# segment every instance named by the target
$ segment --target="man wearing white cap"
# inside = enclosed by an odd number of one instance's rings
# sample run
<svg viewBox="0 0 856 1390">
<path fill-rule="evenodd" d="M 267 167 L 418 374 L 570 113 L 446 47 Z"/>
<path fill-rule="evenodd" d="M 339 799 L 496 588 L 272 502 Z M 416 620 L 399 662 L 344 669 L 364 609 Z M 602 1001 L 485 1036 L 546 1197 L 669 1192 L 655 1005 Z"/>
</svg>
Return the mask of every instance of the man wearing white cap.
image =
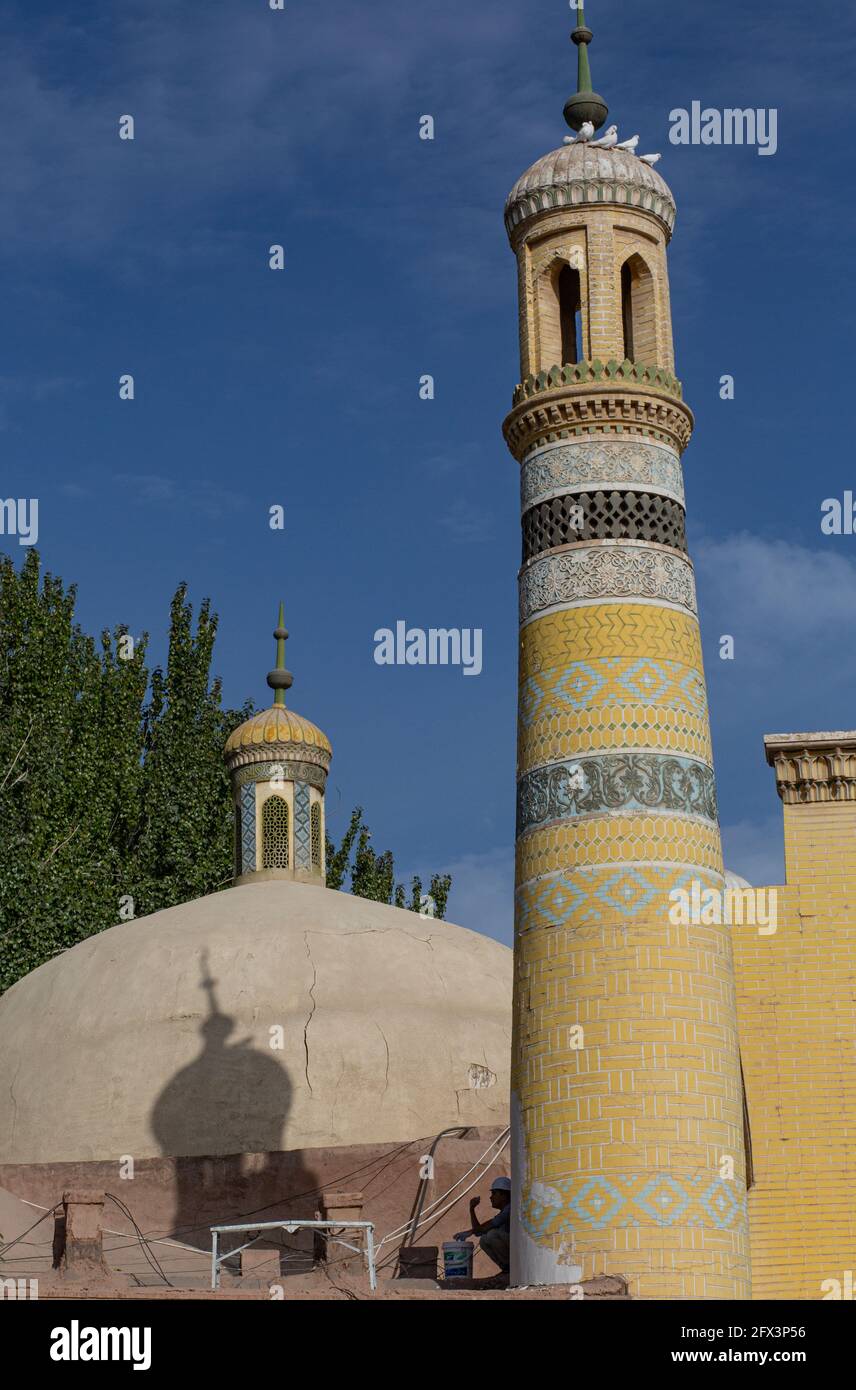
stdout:
<svg viewBox="0 0 856 1390">
<path fill-rule="evenodd" d="M 480 1236 L 479 1244 L 481 1249 L 499 1267 L 502 1274 L 508 1276 L 510 1261 L 511 1178 L 501 1176 L 494 1179 L 491 1185 L 490 1196 L 491 1205 L 497 1210 L 497 1216 L 485 1223 L 480 1223 L 475 1212 L 481 1200 L 477 1194 L 470 1202 L 471 1229 L 457 1234 L 455 1240 L 463 1240 L 472 1235 Z"/>
</svg>

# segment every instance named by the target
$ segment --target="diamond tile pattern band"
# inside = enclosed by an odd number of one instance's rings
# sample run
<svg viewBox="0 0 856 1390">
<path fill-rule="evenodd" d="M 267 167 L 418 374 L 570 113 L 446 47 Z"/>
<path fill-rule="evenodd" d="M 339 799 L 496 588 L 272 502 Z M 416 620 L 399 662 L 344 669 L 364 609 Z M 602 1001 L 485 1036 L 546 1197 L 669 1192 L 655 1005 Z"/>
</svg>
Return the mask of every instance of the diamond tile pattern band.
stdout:
<svg viewBox="0 0 856 1390">
<path fill-rule="evenodd" d="M 741 1225 L 747 1218 L 747 1197 L 744 1183 L 736 1178 L 726 1180 L 709 1171 L 684 1174 L 674 1172 L 651 1172 L 635 1173 L 587 1171 L 549 1184 L 537 1183 L 530 1188 L 522 1205 L 522 1221 L 532 1237 L 552 1236 L 582 1226 L 602 1231 L 605 1227 L 672 1227 L 677 1224 L 690 1227 L 708 1227 L 722 1231 Z"/>
<path fill-rule="evenodd" d="M 522 883 L 516 894 L 516 920 L 519 933 L 615 922 L 626 923 L 642 916 L 666 922 L 669 908 L 669 894 L 678 888 L 690 893 L 696 881 L 705 889 L 722 887 L 723 875 L 712 868 L 665 863 L 658 864 L 614 864 L 602 868 L 582 866 L 573 872 L 561 869 Z M 518 846 L 518 865 L 523 854 Z"/>
<path fill-rule="evenodd" d="M 311 862 L 310 796 L 308 784 L 297 781 L 294 785 L 294 829 L 295 865 L 296 869 L 311 870 Z"/>
<path fill-rule="evenodd" d="M 256 791 L 254 782 L 248 782 L 240 786 L 240 813 L 241 873 L 256 872 Z"/>
</svg>

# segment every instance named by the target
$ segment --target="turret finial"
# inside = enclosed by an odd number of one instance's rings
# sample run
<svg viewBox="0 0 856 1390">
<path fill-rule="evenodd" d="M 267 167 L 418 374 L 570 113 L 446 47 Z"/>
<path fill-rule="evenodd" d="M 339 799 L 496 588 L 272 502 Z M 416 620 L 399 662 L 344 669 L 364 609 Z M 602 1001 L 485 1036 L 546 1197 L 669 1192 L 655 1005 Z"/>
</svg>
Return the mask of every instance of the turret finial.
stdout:
<svg viewBox="0 0 856 1390">
<path fill-rule="evenodd" d="M 603 98 L 593 91 L 588 49 L 593 36 L 592 31 L 585 25 L 584 0 L 579 0 L 577 7 L 578 23 L 571 35 L 571 40 L 578 48 L 578 91 L 565 103 L 564 114 L 566 122 L 573 131 L 580 132 L 585 124 L 590 124 L 596 130 L 603 126 L 608 115 L 608 107 Z"/>
<path fill-rule="evenodd" d="M 278 624 L 273 634 L 277 643 L 276 667 L 267 674 L 267 685 L 274 690 L 274 705 L 285 706 L 285 692 L 293 683 L 292 674 L 285 668 L 285 643 L 289 635 L 284 626 L 284 605 L 281 601 L 279 608 Z"/>
</svg>

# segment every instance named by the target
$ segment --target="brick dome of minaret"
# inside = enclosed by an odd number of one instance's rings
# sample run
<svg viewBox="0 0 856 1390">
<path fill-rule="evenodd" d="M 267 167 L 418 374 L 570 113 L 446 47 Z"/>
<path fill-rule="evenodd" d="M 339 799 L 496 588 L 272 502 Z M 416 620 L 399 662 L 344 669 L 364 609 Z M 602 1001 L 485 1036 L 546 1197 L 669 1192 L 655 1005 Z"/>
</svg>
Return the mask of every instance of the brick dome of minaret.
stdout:
<svg viewBox="0 0 856 1390">
<path fill-rule="evenodd" d="M 505 221 L 509 236 L 523 223 L 545 213 L 566 207 L 617 204 L 648 211 L 658 218 L 670 236 L 676 217 L 676 204 L 670 188 L 656 170 L 628 150 L 599 146 L 579 140 L 554 150 L 538 159 L 516 182 L 506 202 Z"/>
<path fill-rule="evenodd" d="M 607 122 L 609 109 L 603 97 L 593 90 L 588 50 L 593 36 L 585 21 L 583 0 L 576 0 L 577 24 L 570 37 L 578 52 L 577 90 L 564 105 L 564 119 L 576 136 L 567 138 L 565 144 L 538 159 L 516 182 L 505 204 L 505 223 L 513 248 L 520 243 L 516 231 L 522 224 L 559 209 L 612 204 L 647 211 L 659 219 L 669 239 L 676 219 L 675 200 L 668 186 L 652 167 L 659 155 L 636 156 L 637 137 L 621 142 L 615 124 L 597 139 L 593 138 Z"/>
<path fill-rule="evenodd" d="M 235 729 L 225 745 L 224 755 L 229 769 L 264 758 L 287 754 L 317 764 L 326 770 L 330 765 L 332 750 L 327 735 L 309 720 L 282 706 L 274 705 L 254 715 Z"/>
</svg>

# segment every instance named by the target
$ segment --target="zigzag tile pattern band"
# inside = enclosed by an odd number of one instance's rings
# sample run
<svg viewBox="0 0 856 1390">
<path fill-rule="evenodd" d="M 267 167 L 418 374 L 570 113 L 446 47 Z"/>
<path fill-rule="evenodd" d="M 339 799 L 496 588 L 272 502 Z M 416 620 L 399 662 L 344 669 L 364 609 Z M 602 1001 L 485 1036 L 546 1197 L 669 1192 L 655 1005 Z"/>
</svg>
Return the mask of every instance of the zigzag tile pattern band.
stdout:
<svg viewBox="0 0 856 1390">
<path fill-rule="evenodd" d="M 522 629 L 520 636 L 520 664 L 521 682 L 531 675 L 569 665 L 575 661 L 616 657 L 673 661 L 698 671 L 703 669 L 699 629 L 696 617 L 656 605 L 626 603 L 558 611 L 538 617 Z"/>
<path fill-rule="evenodd" d="M 716 796 L 713 771 L 710 767 L 690 759 L 655 753 L 617 753 L 585 757 L 571 762 L 555 763 L 530 771 L 519 780 L 517 804 L 517 835 L 521 836 L 530 829 L 560 820 L 602 812 L 657 811 L 678 812 L 717 824 Z"/>
<path fill-rule="evenodd" d="M 662 493 L 684 505 L 685 497 L 681 463 L 676 452 L 665 446 L 634 438 L 626 442 L 601 440 L 554 443 L 535 450 L 523 462 L 521 469 L 521 512 L 525 511 L 536 503 L 567 492 L 596 490 L 605 487 Z"/>
<path fill-rule="evenodd" d="M 627 600 L 644 599 L 660 604 L 674 605 L 694 615 L 697 611 L 694 578 L 691 563 L 673 551 L 643 542 L 618 542 L 602 541 L 595 545 L 573 545 L 562 551 L 538 558 L 522 569 L 520 576 L 520 620 L 522 625 L 545 609 L 576 604 L 598 604 L 611 599 Z"/>
<path fill-rule="evenodd" d="M 627 866 L 634 869 L 644 863 L 674 864 L 682 868 L 695 865 L 714 873 L 722 873 L 722 858 L 718 827 L 707 822 L 671 814 L 650 813 L 646 815 L 597 816 L 580 820 L 561 821 L 526 832 L 516 843 L 516 882 L 522 889 L 533 879 L 557 872 L 572 876 L 586 868 L 600 866 Z"/>
</svg>

